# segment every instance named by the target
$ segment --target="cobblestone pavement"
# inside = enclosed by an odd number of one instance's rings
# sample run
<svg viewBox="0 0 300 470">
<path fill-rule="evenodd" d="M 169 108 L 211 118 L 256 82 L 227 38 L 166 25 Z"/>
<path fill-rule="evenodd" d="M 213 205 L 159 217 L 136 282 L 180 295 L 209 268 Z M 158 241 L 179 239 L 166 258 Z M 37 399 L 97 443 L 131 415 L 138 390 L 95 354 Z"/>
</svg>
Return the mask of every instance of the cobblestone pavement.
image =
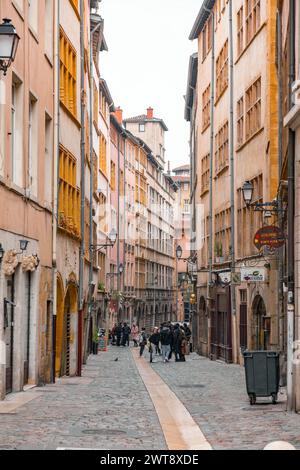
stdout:
<svg viewBox="0 0 300 470">
<path fill-rule="evenodd" d="M 214 449 L 242 449 L 263 449 L 268 442 L 283 440 L 290 442 L 298 449 L 300 449 L 300 414 L 285 412 L 285 395 L 279 394 L 279 403 L 275 405 L 271 404 L 271 399 L 258 399 L 259 404 L 251 407 L 245 387 L 244 368 L 234 365 L 229 365 L 218 362 L 213 362 L 192 353 L 187 359 L 187 363 L 175 363 L 163 364 L 160 359 L 156 358 L 153 368 L 176 394 L 188 410 Z"/>
<path fill-rule="evenodd" d="M 0 449 L 55 449 L 59 447 L 106 449 L 166 449 L 166 443 L 155 411 L 151 400 L 138 373 L 131 354 L 128 349 L 111 347 L 107 353 L 101 353 L 97 356 L 90 356 L 88 363 L 84 368 L 83 378 L 64 378 L 56 384 L 35 388 L 31 391 L 26 393 L 37 394 L 38 397 L 21 407 L 16 409 L 12 414 L 0 414 Z"/>
</svg>

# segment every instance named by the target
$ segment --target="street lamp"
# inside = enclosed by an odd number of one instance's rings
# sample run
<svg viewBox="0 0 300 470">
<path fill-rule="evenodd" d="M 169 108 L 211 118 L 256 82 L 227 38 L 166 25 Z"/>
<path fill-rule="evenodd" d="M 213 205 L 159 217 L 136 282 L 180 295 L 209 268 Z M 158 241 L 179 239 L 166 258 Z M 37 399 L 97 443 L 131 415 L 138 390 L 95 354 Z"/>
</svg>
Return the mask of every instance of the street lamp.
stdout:
<svg viewBox="0 0 300 470">
<path fill-rule="evenodd" d="M 4 256 L 5 251 L 4 250 L 1 243 L 0 244 L 0 265 L 2 262 L 2 260 Z"/>
<path fill-rule="evenodd" d="M 183 252 L 182 247 L 178 245 L 176 249 L 176 256 L 179 261 L 182 257 Z"/>
<path fill-rule="evenodd" d="M 117 238 L 117 233 L 115 229 L 112 229 L 107 238 L 107 241 L 104 243 L 99 244 L 95 245 L 91 245 L 91 249 L 94 251 L 98 251 L 102 249 L 103 248 L 109 247 L 113 247 L 115 245 Z"/>
<path fill-rule="evenodd" d="M 7 74 L 7 70 L 15 59 L 16 54 L 20 38 L 17 33 L 14 26 L 11 23 L 11 19 L 4 18 L 3 22 L 0 26 L 0 68 L 4 73 L 5 76 Z"/>
<path fill-rule="evenodd" d="M 108 237 L 112 245 L 110 246 L 114 246 L 116 242 L 117 236 L 117 231 L 114 229 L 112 229 Z"/>
<path fill-rule="evenodd" d="M 243 185 L 242 189 L 243 195 L 244 200 L 247 207 L 251 205 L 252 200 L 253 196 L 254 187 L 252 183 L 248 181 L 246 181 Z"/>
<path fill-rule="evenodd" d="M 20 245 L 20 249 L 23 254 L 24 250 L 25 252 L 29 243 L 29 241 L 25 240 L 19 240 Z"/>
<path fill-rule="evenodd" d="M 276 198 L 271 202 L 260 203 L 258 202 L 252 202 L 254 190 L 253 182 L 245 181 L 242 187 L 243 198 L 247 208 L 253 208 L 253 210 L 257 212 L 261 212 L 265 213 L 265 218 L 270 218 L 273 214 L 277 214 L 281 212 L 285 212 L 284 209 L 279 208 L 278 200 Z"/>
</svg>

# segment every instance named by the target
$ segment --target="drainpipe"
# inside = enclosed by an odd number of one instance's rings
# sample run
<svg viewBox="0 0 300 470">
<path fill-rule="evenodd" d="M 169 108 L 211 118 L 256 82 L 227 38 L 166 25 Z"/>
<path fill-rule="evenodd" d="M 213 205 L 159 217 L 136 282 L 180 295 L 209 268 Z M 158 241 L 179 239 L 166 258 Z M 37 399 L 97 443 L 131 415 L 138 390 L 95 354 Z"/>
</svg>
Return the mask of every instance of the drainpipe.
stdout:
<svg viewBox="0 0 300 470">
<path fill-rule="evenodd" d="M 282 21 L 282 16 L 281 11 L 278 11 L 277 16 L 277 60 L 278 82 L 278 179 L 280 183 L 282 173 L 283 137 L 283 89 L 282 82 L 283 84 L 282 67 L 282 31 L 281 27 Z M 277 309 L 278 323 L 278 346 L 280 351 L 284 352 L 284 313 L 283 302 L 284 298 L 283 293 L 283 278 L 284 274 L 283 253 L 284 253 L 283 248 L 279 249 L 278 284 L 278 305 Z M 280 227 L 283 227 L 283 221 L 282 212 L 279 213 L 279 223 Z M 281 194 L 279 194 L 278 201 L 280 211 L 282 208 L 282 201 Z"/>
<path fill-rule="evenodd" d="M 59 202 L 59 177 L 60 155 L 59 149 L 60 133 L 60 57 L 59 53 L 60 35 L 60 0 L 56 0 L 54 4 L 55 29 L 54 38 L 54 118 L 53 141 L 53 155 L 54 159 L 53 166 L 53 200 L 52 223 L 52 357 L 51 378 L 51 382 L 55 384 L 55 371 L 56 349 L 56 332 L 57 298 L 57 234 Z"/>
<path fill-rule="evenodd" d="M 103 23 L 101 21 L 91 30 L 90 35 L 90 98 L 89 102 L 90 106 L 89 121 L 90 149 L 89 147 L 90 159 L 90 191 L 89 224 L 90 224 L 89 231 L 89 252 L 90 256 L 89 279 L 89 288 L 91 289 L 92 284 L 93 280 L 93 186 L 94 182 L 93 167 L 93 117 L 98 121 L 98 116 L 93 116 L 93 102 L 94 97 L 93 88 L 94 81 L 93 76 L 93 41 L 94 33 L 99 30 L 99 29 Z M 89 313 L 88 318 L 90 319 L 91 315 L 92 305 L 92 299 L 90 296 L 89 301 Z"/>
<path fill-rule="evenodd" d="M 215 94 L 215 27 L 214 29 L 215 15 L 213 11 L 211 12 L 212 18 L 212 46 L 211 69 L 211 99 L 210 122 L 210 165 L 209 188 L 209 281 L 207 287 L 207 298 L 210 303 L 210 290 L 212 286 L 213 255 L 213 168 L 214 146 L 214 116 Z M 209 314 L 208 321 L 208 351 L 209 355 L 211 354 L 210 347 L 210 333 L 211 335 L 210 327 L 211 317 Z"/>
<path fill-rule="evenodd" d="M 118 141 L 117 145 L 118 153 L 118 170 L 117 174 L 118 176 L 117 180 L 118 192 L 118 198 L 117 209 L 118 213 L 117 220 L 117 231 L 118 235 L 117 242 L 117 290 L 118 294 L 117 309 L 117 316 L 119 323 L 121 320 L 119 317 L 119 309 L 120 301 L 119 296 L 121 280 L 121 275 L 119 271 L 120 261 L 120 133 L 118 130 Z"/>
<path fill-rule="evenodd" d="M 234 185 L 235 181 L 234 154 L 234 67 L 233 22 L 233 15 L 232 0 L 229 0 L 229 40 L 230 70 L 229 74 L 230 90 L 230 164 L 230 194 L 231 216 L 231 273 L 233 274 L 235 270 L 235 189 Z M 233 362 L 236 363 L 239 356 L 237 348 L 237 332 L 236 299 L 236 293 L 235 286 L 231 285 L 230 291 L 231 295 L 231 310 L 233 317 L 233 342 L 232 346 L 233 350 Z"/>
<path fill-rule="evenodd" d="M 84 236 L 85 222 L 84 218 L 85 208 L 85 117 L 84 82 L 84 6 L 84 0 L 80 0 L 80 95 L 81 117 L 81 141 L 80 145 L 81 151 L 81 194 L 80 217 L 80 223 L 81 241 L 80 246 L 79 269 L 79 306 L 78 329 L 78 346 L 77 369 L 77 375 L 81 376 L 82 357 L 83 335 L 83 307 L 84 297 L 83 293 L 84 271 L 85 238 Z"/>
<path fill-rule="evenodd" d="M 295 313 L 294 294 L 294 226 L 295 204 L 295 132 L 289 128 L 288 159 L 288 294 L 287 317 L 287 410 L 291 412 L 294 408 L 293 383 L 293 352 L 294 330 L 294 317 Z M 289 109 L 291 110 L 293 106 L 293 98 L 292 87 L 295 80 L 295 0 L 289 0 L 289 7 L 290 30 L 289 37 L 289 62 L 290 66 L 289 73 Z"/>
</svg>

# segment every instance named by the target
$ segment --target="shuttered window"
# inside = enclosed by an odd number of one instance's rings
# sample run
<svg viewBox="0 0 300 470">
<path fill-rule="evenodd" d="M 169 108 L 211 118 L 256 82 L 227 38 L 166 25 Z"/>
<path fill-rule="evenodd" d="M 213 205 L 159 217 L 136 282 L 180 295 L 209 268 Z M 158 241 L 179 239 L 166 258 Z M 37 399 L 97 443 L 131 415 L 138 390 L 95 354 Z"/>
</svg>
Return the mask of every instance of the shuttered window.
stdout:
<svg viewBox="0 0 300 470">
<path fill-rule="evenodd" d="M 77 67 L 77 57 L 76 52 L 61 27 L 60 32 L 60 100 L 72 114 L 76 117 L 77 111 L 76 97 Z"/>
<path fill-rule="evenodd" d="M 59 175 L 60 179 L 59 196 L 59 226 L 76 236 L 79 236 L 80 232 L 80 192 L 76 185 L 76 160 L 74 156 L 63 147 L 60 145 L 60 166 Z"/>
</svg>

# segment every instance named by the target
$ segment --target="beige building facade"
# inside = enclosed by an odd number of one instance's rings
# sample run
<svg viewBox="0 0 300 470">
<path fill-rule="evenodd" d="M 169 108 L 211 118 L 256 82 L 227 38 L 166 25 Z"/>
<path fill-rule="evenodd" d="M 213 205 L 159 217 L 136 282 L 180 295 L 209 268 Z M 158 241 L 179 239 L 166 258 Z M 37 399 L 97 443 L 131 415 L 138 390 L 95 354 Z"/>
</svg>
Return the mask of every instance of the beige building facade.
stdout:
<svg viewBox="0 0 300 470">
<path fill-rule="evenodd" d="M 244 203 L 242 188 L 245 182 L 251 182 L 254 189 L 252 202 L 263 203 L 271 201 L 276 197 L 278 185 L 277 102 L 277 77 L 275 65 L 276 41 L 276 4 L 271 1 L 246 2 L 242 0 L 232 2 L 204 1 L 189 37 L 198 41 L 198 53 L 191 56 L 190 63 L 185 115 L 191 123 L 191 157 L 192 161 L 191 196 L 193 212 L 192 223 L 196 238 L 195 250 L 198 255 L 198 284 L 197 289 L 198 307 L 194 327 L 199 352 L 216 359 L 221 359 L 230 362 L 242 362 L 243 349 L 280 349 L 280 313 L 278 297 L 278 256 L 266 250 L 258 251 L 253 242 L 256 231 L 263 226 L 277 224 L 277 214 L 266 220 L 263 212 L 255 211 Z M 257 277 L 248 274 L 252 271 L 256 273 Z"/>
</svg>

